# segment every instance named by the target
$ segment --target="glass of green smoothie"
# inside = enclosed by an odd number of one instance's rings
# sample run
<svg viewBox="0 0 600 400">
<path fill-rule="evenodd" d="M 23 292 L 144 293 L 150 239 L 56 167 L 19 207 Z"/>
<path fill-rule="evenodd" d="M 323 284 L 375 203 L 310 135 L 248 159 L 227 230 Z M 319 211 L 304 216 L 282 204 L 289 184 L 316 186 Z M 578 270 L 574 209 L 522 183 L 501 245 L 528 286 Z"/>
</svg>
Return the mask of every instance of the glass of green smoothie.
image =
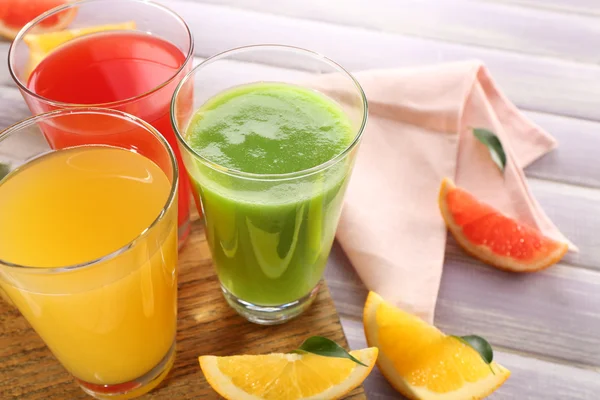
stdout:
<svg viewBox="0 0 600 400">
<path fill-rule="evenodd" d="M 344 196 L 367 117 L 367 102 L 360 84 L 338 64 L 318 54 L 299 48 L 276 45 L 256 45 L 231 50 L 207 59 L 185 76 L 175 91 L 172 103 L 172 120 L 185 165 L 193 184 L 197 204 L 204 218 L 207 239 L 225 299 L 236 311 L 251 322 L 262 324 L 282 323 L 302 313 L 316 297 L 336 231 Z"/>
</svg>

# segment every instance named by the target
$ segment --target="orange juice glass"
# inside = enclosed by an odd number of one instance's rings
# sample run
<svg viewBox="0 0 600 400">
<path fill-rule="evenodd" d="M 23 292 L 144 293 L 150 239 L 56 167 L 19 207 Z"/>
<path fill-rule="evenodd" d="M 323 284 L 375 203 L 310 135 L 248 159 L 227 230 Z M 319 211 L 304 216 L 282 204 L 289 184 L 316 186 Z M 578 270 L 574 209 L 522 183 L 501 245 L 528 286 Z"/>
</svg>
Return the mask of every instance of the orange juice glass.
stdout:
<svg viewBox="0 0 600 400">
<path fill-rule="evenodd" d="M 76 379 L 85 392 L 97 398 L 131 398 L 149 391 L 163 381 L 174 362 L 177 307 L 177 203 L 178 169 L 174 153 L 162 135 L 146 122 L 125 113 L 107 109 L 81 108 L 55 111 L 27 119 L 0 133 L 0 214 L 0 288 L 18 308 L 61 363 Z M 51 129 L 78 140 L 67 141 L 79 145 L 59 148 L 48 144 L 46 132 Z"/>
</svg>

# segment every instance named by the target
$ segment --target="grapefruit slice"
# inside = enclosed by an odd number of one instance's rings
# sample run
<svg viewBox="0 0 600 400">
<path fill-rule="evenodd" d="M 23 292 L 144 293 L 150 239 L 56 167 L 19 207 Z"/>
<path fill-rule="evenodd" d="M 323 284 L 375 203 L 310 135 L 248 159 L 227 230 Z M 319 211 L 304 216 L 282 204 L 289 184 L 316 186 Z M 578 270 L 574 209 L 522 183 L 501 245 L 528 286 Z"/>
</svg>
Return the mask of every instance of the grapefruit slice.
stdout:
<svg viewBox="0 0 600 400">
<path fill-rule="evenodd" d="M 567 244 L 552 239 L 543 235 L 539 230 L 532 228 L 504 215 L 489 205 L 479 201 L 471 194 L 455 185 L 449 178 L 442 180 L 438 199 L 440 211 L 449 230 L 462 248 L 469 254 L 486 263 L 500 269 L 516 272 L 532 272 L 544 269 L 556 263 L 564 256 L 568 249 Z"/>
<path fill-rule="evenodd" d="M 67 3 L 74 0 L 2 0 L 0 3 L 0 35 L 12 40 L 24 25 L 43 13 L 53 8 Z M 53 31 L 62 29 L 69 25 L 75 16 L 77 11 L 76 7 L 66 10 L 45 19 L 33 29 L 30 33 L 41 33 L 47 31 Z"/>
</svg>

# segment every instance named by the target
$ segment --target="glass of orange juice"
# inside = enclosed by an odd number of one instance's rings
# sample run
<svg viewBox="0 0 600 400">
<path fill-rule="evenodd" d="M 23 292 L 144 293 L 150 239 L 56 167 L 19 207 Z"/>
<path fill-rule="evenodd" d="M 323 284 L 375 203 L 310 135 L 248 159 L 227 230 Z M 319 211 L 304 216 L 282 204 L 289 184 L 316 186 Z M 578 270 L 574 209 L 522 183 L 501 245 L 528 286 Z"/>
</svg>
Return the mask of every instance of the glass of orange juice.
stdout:
<svg viewBox="0 0 600 400">
<path fill-rule="evenodd" d="M 177 203 L 178 169 L 173 151 L 159 132 L 146 122 L 119 111 L 95 108 L 81 108 L 54 111 L 24 120 L 0 133 L 0 289 L 8 296 L 62 364 L 76 379 L 85 392 L 96 398 L 132 398 L 149 391 L 162 381 L 172 366 L 175 356 L 177 301 Z M 47 130 L 58 130 L 77 139 L 69 142 L 79 145 L 59 148 L 46 142 Z"/>
</svg>

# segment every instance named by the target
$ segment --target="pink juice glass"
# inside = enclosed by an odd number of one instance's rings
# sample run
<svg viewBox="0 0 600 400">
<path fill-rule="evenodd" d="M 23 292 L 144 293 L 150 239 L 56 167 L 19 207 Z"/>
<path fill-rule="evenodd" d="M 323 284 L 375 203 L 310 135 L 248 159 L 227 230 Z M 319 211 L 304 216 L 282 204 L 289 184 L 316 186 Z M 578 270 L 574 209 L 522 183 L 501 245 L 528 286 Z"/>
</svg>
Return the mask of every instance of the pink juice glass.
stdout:
<svg viewBox="0 0 600 400">
<path fill-rule="evenodd" d="M 183 76 L 191 69 L 193 54 L 193 39 L 189 28 L 181 17 L 166 7 L 146 0 L 83 0 L 55 8 L 31 21 L 18 34 L 9 50 L 9 70 L 33 115 L 64 108 L 99 107 L 113 109 L 131 114 L 148 122 L 162 134 L 174 150 L 179 165 L 178 222 L 179 247 L 183 245 L 190 232 L 190 211 L 191 193 L 190 182 L 182 162 L 181 156 L 170 121 L 170 101 L 176 87 Z M 32 29 L 48 20 L 63 17 L 74 12 L 74 17 L 67 29 L 83 30 L 84 35 L 80 35 L 61 44 L 40 60 L 32 57 L 27 41 Z M 79 135 L 65 135 L 57 130 L 47 129 L 44 133 L 51 147 L 56 148 L 85 144 L 85 139 Z M 111 24 L 111 30 L 99 32 L 100 27 Z M 96 135 L 103 135 L 96 130 Z M 123 136 L 123 141 L 130 140 Z"/>
</svg>

